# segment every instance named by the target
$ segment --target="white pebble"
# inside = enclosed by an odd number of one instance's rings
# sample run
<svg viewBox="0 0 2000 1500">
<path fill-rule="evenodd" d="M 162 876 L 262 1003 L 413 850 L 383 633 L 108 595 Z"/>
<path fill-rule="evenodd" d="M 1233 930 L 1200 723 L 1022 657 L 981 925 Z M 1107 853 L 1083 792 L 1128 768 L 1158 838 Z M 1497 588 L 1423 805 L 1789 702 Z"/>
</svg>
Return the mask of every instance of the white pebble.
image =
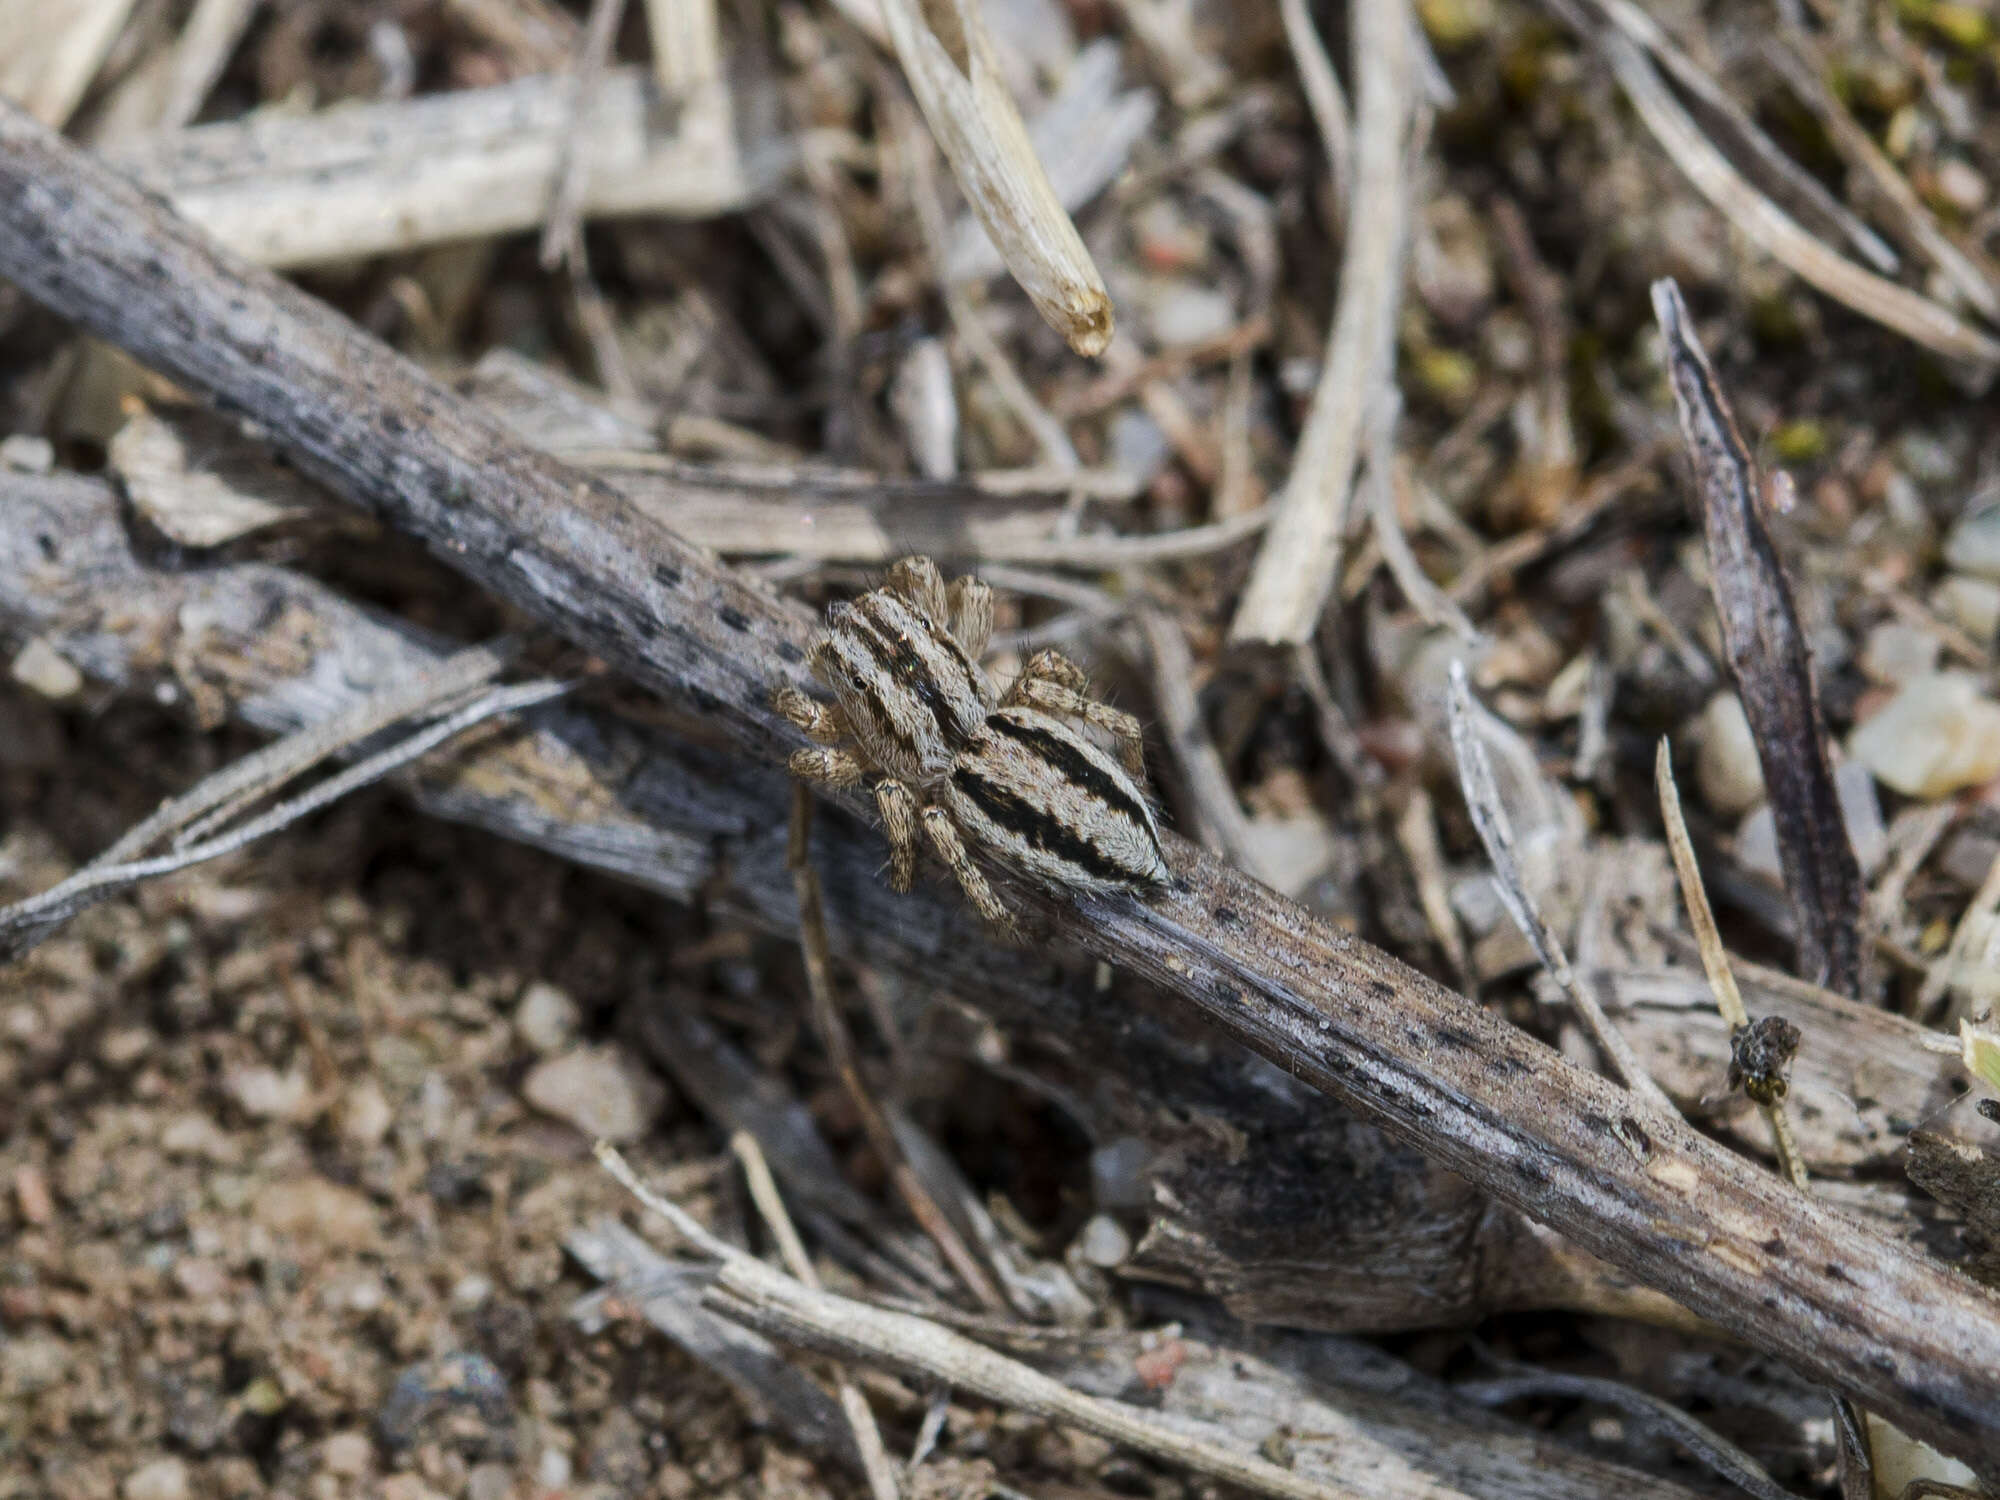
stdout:
<svg viewBox="0 0 2000 1500">
<path fill-rule="evenodd" d="M 191 1493 L 187 1465 L 179 1458 L 167 1457 L 154 1460 L 133 1471 L 126 1477 L 121 1490 L 124 1500 L 184 1500 Z"/>
<path fill-rule="evenodd" d="M 1990 645 L 2000 633 L 2000 582 L 1963 574 L 1955 574 L 1946 578 L 1935 594 L 1935 605 L 1943 615 L 1977 641 Z"/>
<path fill-rule="evenodd" d="M 1736 817 L 1764 800 L 1765 787 L 1754 739 L 1738 696 L 1724 692 L 1712 697 L 1697 720 L 1695 731 L 1697 746 L 1695 763 L 1696 781 L 1706 804 L 1720 816 Z"/>
<path fill-rule="evenodd" d="M 1114 1218 L 1102 1213 L 1093 1215 L 1083 1227 L 1077 1239 L 1078 1252 L 1089 1264 L 1105 1269 L 1111 1269 L 1123 1264 L 1133 1251 L 1130 1235 Z"/>
<path fill-rule="evenodd" d="M 569 1044 L 580 1025 L 581 1015 L 577 1003 L 560 988 L 545 982 L 537 982 L 528 986 L 517 1007 L 513 1021 L 516 1034 L 525 1045 L 537 1053 L 545 1055 L 559 1051 Z"/>
<path fill-rule="evenodd" d="M 588 1137 L 627 1143 L 642 1136 L 666 1103 L 665 1085 L 617 1046 L 582 1047 L 538 1064 L 523 1081 L 523 1095 L 537 1110 L 570 1124 Z"/>
<path fill-rule="evenodd" d="M 1934 633 L 1900 621 L 1888 620 L 1877 624 L 1869 631 L 1860 659 L 1862 670 L 1876 683 L 1897 686 L 1935 670 L 1940 655 L 1940 641 Z"/>
<path fill-rule="evenodd" d="M 52 701 L 63 701 L 75 696 L 83 688 L 83 677 L 79 670 L 43 637 L 36 637 L 27 642 L 14 659 L 11 671 L 15 682 Z"/>
<path fill-rule="evenodd" d="M 2000 505 L 1985 507 L 1963 517 L 1953 528 L 1945 544 L 1945 559 L 1953 569 L 1986 578 L 2000 580 Z"/>
<path fill-rule="evenodd" d="M 1909 796 L 1932 801 L 2000 776 L 2000 705 L 1980 695 L 1978 678 L 1959 672 L 1942 672 L 1914 679 L 1850 737 L 1849 753 L 1885 784 Z"/>
</svg>

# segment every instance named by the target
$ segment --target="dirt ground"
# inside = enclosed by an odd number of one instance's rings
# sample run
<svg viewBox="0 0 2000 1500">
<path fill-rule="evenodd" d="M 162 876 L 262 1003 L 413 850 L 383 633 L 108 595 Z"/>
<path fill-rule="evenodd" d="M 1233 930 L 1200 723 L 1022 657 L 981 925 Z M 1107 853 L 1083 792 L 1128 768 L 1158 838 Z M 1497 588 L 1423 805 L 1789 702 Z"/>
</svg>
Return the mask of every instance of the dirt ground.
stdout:
<svg viewBox="0 0 2000 1500">
<path fill-rule="evenodd" d="M 624 1204 L 578 1130 L 534 1112 L 519 1087 L 536 1056 L 511 1019 L 531 981 L 557 985 L 574 1000 L 585 1040 L 698 939 L 685 914 L 522 849 L 412 816 L 387 792 L 355 798 L 294 837 L 99 907 L 9 972 L 0 1027 L 0 1495 L 172 1500 L 173 1496 L 639 1496 L 847 1494 L 850 1486 L 751 1429 L 728 1392 L 633 1318 L 583 1334 L 568 1310 L 593 1284 L 559 1249 L 564 1229 Z M 13 694 L 0 697 L 0 858 L 10 879 L 39 885 L 242 744 L 199 740 L 144 710 L 62 715 Z M 717 1178 L 710 1135 L 670 1102 L 637 1159 L 685 1164 L 673 1178 L 695 1202 Z"/>
</svg>

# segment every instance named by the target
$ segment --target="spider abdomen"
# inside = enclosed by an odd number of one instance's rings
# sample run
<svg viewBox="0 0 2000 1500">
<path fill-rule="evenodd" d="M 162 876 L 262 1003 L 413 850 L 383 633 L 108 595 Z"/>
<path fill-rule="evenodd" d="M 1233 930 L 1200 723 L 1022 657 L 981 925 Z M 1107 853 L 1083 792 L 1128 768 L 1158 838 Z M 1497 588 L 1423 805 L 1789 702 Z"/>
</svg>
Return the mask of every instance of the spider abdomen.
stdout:
<svg viewBox="0 0 2000 1500">
<path fill-rule="evenodd" d="M 1002 707 L 986 717 L 980 732 L 961 749 L 934 795 L 968 836 L 1002 860 L 1049 886 L 1097 891 L 1152 888 L 1170 879 L 1153 815 L 1145 797 L 1115 760 L 1056 718 L 1030 707 Z"/>
</svg>

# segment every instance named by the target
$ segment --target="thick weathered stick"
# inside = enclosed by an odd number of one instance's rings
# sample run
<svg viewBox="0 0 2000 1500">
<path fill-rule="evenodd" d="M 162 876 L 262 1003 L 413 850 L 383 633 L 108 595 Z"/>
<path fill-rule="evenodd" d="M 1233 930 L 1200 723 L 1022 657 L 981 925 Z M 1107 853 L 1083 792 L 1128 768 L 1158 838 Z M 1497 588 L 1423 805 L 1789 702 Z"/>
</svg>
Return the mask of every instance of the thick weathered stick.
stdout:
<svg viewBox="0 0 2000 1500">
<path fill-rule="evenodd" d="M 1491 1015 L 1186 845 L 1169 841 L 1175 887 L 1149 906 L 1127 900 L 1074 902 L 1017 889 L 1018 905 L 1094 954 L 1154 981 L 1301 1078 L 1360 1108 L 1427 1155 L 1947 1451 L 2000 1470 L 2000 1300 L 1924 1256 L 1796 1196 L 1758 1168 L 1676 1123 L 1638 1122 L 1630 1096 Z M 10 107 L 0 110 L 0 269 L 25 291 L 222 406 L 251 415 L 298 466 L 432 547 L 449 565 L 607 659 L 736 752 L 774 763 L 798 742 L 767 705 L 776 685 L 810 686 L 801 664 L 811 619 L 646 520 L 612 487 L 522 448 L 503 429 L 317 301 L 227 255 L 107 168 Z"/>
</svg>

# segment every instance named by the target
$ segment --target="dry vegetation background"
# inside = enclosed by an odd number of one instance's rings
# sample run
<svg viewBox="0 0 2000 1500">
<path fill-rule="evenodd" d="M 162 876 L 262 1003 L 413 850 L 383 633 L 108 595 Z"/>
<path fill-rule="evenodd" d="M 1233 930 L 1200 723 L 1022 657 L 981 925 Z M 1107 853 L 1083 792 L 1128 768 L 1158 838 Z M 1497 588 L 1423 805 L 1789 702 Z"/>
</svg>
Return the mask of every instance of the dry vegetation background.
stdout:
<svg viewBox="0 0 2000 1500">
<path fill-rule="evenodd" d="M 1785 1164 L 1842 1211 L 1991 1283 L 2000 1252 L 1992 1094 L 2000 1088 L 2000 452 L 1989 417 L 2000 348 L 2000 29 L 1986 6 L 1934 0 L 1353 0 L 988 0 L 986 60 L 1076 224 L 1117 320 L 1107 348 L 1091 301 L 1022 293 L 935 146 L 872 2 L 427 0 L 0 0 L 0 92 L 458 387 L 529 442 L 613 479 L 670 528 L 818 608 L 919 550 L 999 591 L 999 671 L 1054 643 L 1146 722 L 1155 791 L 1183 835 L 1599 1070 L 1607 1047 L 1701 1130 L 1779 1168 L 1766 1115 L 1738 1087 L 1789 1071 Z M 1581 1252 L 1112 971 L 1045 952 L 991 962 L 940 876 L 907 902 L 877 892 L 880 844 L 834 819 L 835 1015 L 813 1012 L 781 850 L 785 790 L 701 746 L 701 731 L 283 466 L 241 428 L 7 287 L 0 344 L 0 895 L 14 901 L 67 878 L 160 804 L 265 743 L 432 669 L 442 644 L 518 638 L 438 702 L 509 670 L 583 682 L 567 703 L 471 736 L 240 853 L 114 892 L 0 970 L 0 1496 L 908 1496 L 1185 1497 L 1235 1491 L 1408 1497 L 1819 1495 L 1975 1477 L 1873 1420 L 1874 1476 L 1839 1456 L 1839 1413 L 1816 1384 Z M 1153 1450 L 974 1379 L 794 1358 L 722 1318 L 588 1149 L 604 1135 L 717 1235 L 777 1256 L 731 1132 L 755 1138 L 829 1288 L 897 1301 L 1155 1425 Z M 1822 718 L 1776 743 L 1756 699 L 1796 664 L 1770 635 L 1747 719 L 1715 602 L 1774 597 L 1703 542 L 1718 472 L 1688 466 L 1650 286 L 1674 277 L 1755 460 Z M 1753 1016 L 1796 1026 L 1797 1060 L 1733 1057 L 1664 834 L 1653 756 L 1665 736 L 1704 884 Z M 1574 966 L 1579 1008 L 1511 918 L 1462 787 L 1447 705 L 1454 659 L 1482 705 L 1459 723 L 1491 759 L 1524 890 Z M 1825 733 L 1836 801 L 1768 796 L 1758 750 L 1805 764 Z M 857 1389 L 890 1454 L 864 1475 L 849 1427 Z M 1794 869 L 1800 826 L 1835 854 Z"/>
</svg>

